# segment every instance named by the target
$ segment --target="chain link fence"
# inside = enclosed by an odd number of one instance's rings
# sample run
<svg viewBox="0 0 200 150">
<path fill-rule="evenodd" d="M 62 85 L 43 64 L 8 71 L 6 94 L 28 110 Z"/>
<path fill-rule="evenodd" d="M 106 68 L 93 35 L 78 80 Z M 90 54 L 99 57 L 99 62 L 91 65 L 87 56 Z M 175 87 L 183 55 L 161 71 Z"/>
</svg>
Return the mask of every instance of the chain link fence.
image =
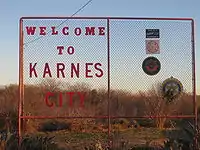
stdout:
<svg viewBox="0 0 200 150">
<path fill-rule="evenodd" d="M 183 118 L 192 119 L 196 119 L 196 107 L 194 45 L 193 19 L 147 18 L 100 18 L 90 17 L 56 18 L 52 17 L 42 18 L 27 17 L 20 19 L 20 44 L 20 86 L 19 121 L 44 118 L 53 119 L 79 119 L 88 118 L 92 119 L 95 124 L 105 126 L 110 139 L 115 143 L 122 137 L 127 134 L 120 132 L 130 127 L 140 127 L 149 121 L 151 125 L 160 128 L 165 128 L 166 123 L 171 128 L 173 120 L 177 120 Z M 170 102 L 163 97 L 163 92 L 167 93 L 164 88 L 173 90 L 177 92 L 179 97 Z M 163 82 L 174 78 L 176 82 Z M 133 136 L 127 135 L 132 140 L 136 138 L 133 132 Z M 145 126 L 142 130 L 147 133 Z M 98 123 L 94 120 L 102 120 Z M 119 120 L 123 117 L 123 121 Z"/>
</svg>

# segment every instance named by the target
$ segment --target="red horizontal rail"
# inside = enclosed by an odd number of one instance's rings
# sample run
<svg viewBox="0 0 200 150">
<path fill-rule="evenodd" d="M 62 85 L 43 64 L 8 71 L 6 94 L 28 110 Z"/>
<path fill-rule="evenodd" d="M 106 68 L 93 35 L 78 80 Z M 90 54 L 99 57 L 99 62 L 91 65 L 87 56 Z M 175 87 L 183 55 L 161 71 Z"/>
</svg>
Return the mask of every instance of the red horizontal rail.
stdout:
<svg viewBox="0 0 200 150">
<path fill-rule="evenodd" d="M 109 117 L 107 116 L 94 116 L 96 117 L 92 116 L 22 116 L 19 118 L 26 119 L 78 119 L 93 118 L 105 118 L 105 119 Z"/>
<path fill-rule="evenodd" d="M 106 19 L 121 20 L 177 20 L 181 21 L 179 20 L 186 21 L 193 21 L 193 18 L 153 18 L 143 17 L 141 18 L 137 17 L 139 18 L 135 17 L 58 17 L 54 16 L 52 17 L 42 16 L 40 17 L 21 17 L 20 20 L 27 19 Z"/>
<path fill-rule="evenodd" d="M 109 118 L 109 116 L 22 116 L 19 118 L 26 119 L 81 119 L 94 118 L 98 119 L 99 118 L 105 119 Z M 189 118 L 195 118 L 195 115 L 181 115 L 177 116 L 140 116 L 136 117 L 132 116 L 110 116 L 110 118 L 114 119 L 119 118 L 129 118 L 138 119 L 153 118 L 151 119 L 158 118 L 169 118 L 174 119 Z"/>
</svg>

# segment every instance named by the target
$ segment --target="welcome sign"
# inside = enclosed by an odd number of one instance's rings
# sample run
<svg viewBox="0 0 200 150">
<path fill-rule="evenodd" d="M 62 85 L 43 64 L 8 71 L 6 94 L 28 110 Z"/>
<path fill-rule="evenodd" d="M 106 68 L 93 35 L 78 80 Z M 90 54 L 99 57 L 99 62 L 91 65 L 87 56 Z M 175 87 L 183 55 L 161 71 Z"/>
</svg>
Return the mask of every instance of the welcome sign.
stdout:
<svg viewBox="0 0 200 150">
<path fill-rule="evenodd" d="M 34 85 L 46 80 L 51 79 L 64 83 L 68 83 L 72 85 L 79 83 L 85 83 L 96 89 L 100 87 L 107 88 L 107 75 L 108 65 L 107 58 L 108 60 L 107 51 L 108 51 L 107 44 L 107 21 L 100 21 L 97 25 L 96 21 L 86 20 L 80 21 L 71 19 L 73 20 L 67 20 L 64 24 L 60 26 L 56 21 L 48 20 L 43 21 L 38 24 L 34 19 L 34 21 L 30 20 L 23 21 L 23 29 L 24 47 L 23 62 L 24 66 L 23 71 L 24 80 L 25 84 L 29 84 Z M 58 107 L 63 107 L 66 103 L 70 108 L 74 108 L 73 103 L 75 99 L 79 101 L 79 106 L 84 108 L 84 103 L 87 98 L 87 93 L 81 89 L 78 91 L 64 89 L 60 91 L 52 91 L 44 90 L 47 92 L 43 93 L 43 98 L 42 102 L 46 104 L 47 107 L 53 108 Z M 56 101 L 51 99 L 55 99 L 56 96 Z"/>
<path fill-rule="evenodd" d="M 159 82 L 161 83 L 171 76 L 177 78 L 189 92 L 193 92 L 193 71 L 187 71 L 183 77 L 181 71 L 187 66 L 188 70 L 192 70 L 193 58 L 191 54 L 192 49 L 191 44 L 191 18 L 178 23 L 184 28 L 177 28 L 177 23 L 173 19 L 169 19 L 145 18 L 132 18 L 84 17 L 25 17 L 20 20 L 20 100 L 26 103 L 32 100 L 40 104 L 42 108 L 65 108 L 65 106 L 76 109 L 73 104 L 78 101 L 79 108 L 84 106 L 87 110 L 92 110 L 90 105 L 86 103 L 92 102 L 95 106 L 94 111 L 97 111 L 97 102 L 102 103 L 101 107 L 105 107 L 103 114 L 108 115 L 110 106 L 113 101 L 110 100 L 111 94 L 111 89 L 116 91 L 125 90 L 134 95 L 141 91 L 145 92 L 152 88 L 152 86 Z M 47 85 L 42 82 L 49 79 L 55 80 L 62 83 L 62 88 L 59 84 L 59 88 L 52 87 L 50 81 Z M 31 89 L 36 88 L 37 93 L 31 92 L 26 87 L 30 85 Z M 102 95 L 97 94 L 99 89 L 103 89 Z M 81 85 L 90 85 L 90 89 Z M 143 61 L 150 57 L 152 58 L 148 61 Z M 183 62 L 182 56 L 184 57 L 185 66 Z M 76 88 L 70 88 L 75 84 Z M 39 97 L 33 98 L 35 94 Z M 90 113 L 94 116 L 98 114 Z M 156 58 L 155 62 L 152 57 Z M 40 109 L 37 108 L 39 114 Z M 41 86 L 43 89 L 39 90 Z M 41 92 L 42 90 L 42 94 L 37 94 Z M 51 113 L 51 111 L 45 113 Z M 188 47 L 188 49 L 183 48 Z"/>
</svg>

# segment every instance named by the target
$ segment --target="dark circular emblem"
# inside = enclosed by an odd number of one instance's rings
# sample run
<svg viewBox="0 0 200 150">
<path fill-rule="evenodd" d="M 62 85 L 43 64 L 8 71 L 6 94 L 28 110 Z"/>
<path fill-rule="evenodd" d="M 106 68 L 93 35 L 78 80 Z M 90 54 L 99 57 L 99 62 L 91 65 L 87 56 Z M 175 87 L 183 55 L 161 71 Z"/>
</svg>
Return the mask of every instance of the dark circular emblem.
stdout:
<svg viewBox="0 0 200 150">
<path fill-rule="evenodd" d="M 143 62 L 142 67 L 144 72 L 148 75 L 155 75 L 160 71 L 161 65 L 158 59 L 154 57 L 147 57 Z"/>
<path fill-rule="evenodd" d="M 181 94 L 183 90 L 183 88 L 182 83 L 177 79 L 172 77 L 167 79 L 163 82 L 162 87 L 162 93 L 165 99 L 166 97 L 168 101 L 171 101 L 179 97 Z"/>
</svg>

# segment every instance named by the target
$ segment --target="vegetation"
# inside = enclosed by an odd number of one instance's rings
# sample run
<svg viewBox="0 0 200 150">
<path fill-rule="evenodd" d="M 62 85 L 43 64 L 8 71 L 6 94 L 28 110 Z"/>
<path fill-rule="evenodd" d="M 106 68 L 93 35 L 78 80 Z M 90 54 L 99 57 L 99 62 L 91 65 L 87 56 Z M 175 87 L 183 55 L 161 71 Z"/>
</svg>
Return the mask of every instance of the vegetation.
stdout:
<svg viewBox="0 0 200 150">
<path fill-rule="evenodd" d="M 47 150 L 62 150 L 62 149 L 58 147 L 58 146 L 53 140 L 54 137 L 50 137 L 32 135 L 30 136 L 31 135 L 27 135 L 23 137 L 22 136 L 22 141 L 20 145 L 20 150 L 44 150 L 42 149 Z M 7 141 L 5 148 L 7 150 L 11 150 L 16 149 L 17 146 L 18 148 L 18 139 L 16 135 L 12 135 Z"/>
<path fill-rule="evenodd" d="M 111 118 L 111 130 L 110 137 L 108 137 L 108 119 L 100 117 L 95 119 L 90 116 L 107 116 L 107 90 L 103 89 L 93 89 L 89 86 L 85 84 L 70 85 L 61 83 L 54 80 L 47 80 L 37 85 L 26 85 L 24 93 L 24 115 L 39 116 L 58 116 L 77 117 L 72 119 L 24 119 L 23 126 L 23 136 L 21 146 L 25 150 L 46 149 L 51 150 L 50 147 L 55 150 L 60 149 L 77 150 L 92 149 L 104 150 L 108 145 L 109 140 L 114 150 L 137 149 L 151 149 L 156 147 L 159 149 L 169 149 L 175 146 L 174 150 L 179 150 L 181 144 L 182 150 L 186 147 L 189 149 L 193 144 L 194 130 L 191 130 L 193 126 L 190 119 L 184 122 L 179 119 L 168 119 L 164 116 L 169 115 L 190 115 L 193 113 L 192 96 L 187 93 L 183 93 L 181 97 L 169 103 L 159 92 L 157 87 L 153 87 L 149 91 L 137 93 L 131 93 L 126 91 L 116 90 L 111 90 L 110 97 L 110 110 L 111 116 L 123 116 L 120 118 Z M 18 117 L 17 119 L 18 112 L 17 108 L 18 102 L 18 85 L 10 85 L 3 89 L 0 90 L 0 100 L 1 104 L 0 115 L 1 149 L 15 149 L 17 142 L 16 134 Z M 84 104 L 81 108 L 80 101 L 80 95 L 75 93 L 73 96 L 73 103 L 70 103 L 70 99 L 69 92 L 79 92 L 84 93 Z M 54 93 L 49 102 L 54 103 L 54 107 L 48 107 L 44 100 L 46 92 L 50 92 Z M 123 118 L 125 116 L 139 117 L 144 116 L 161 116 L 161 118 L 147 118 L 139 119 Z M 184 131 L 185 140 L 180 137 Z M 80 117 L 87 117 L 89 118 L 77 118 Z M 60 98 L 62 94 L 62 102 Z M 188 126 L 183 126 L 188 124 Z"/>
<path fill-rule="evenodd" d="M 169 149 L 180 150 L 193 150 L 194 148 L 195 129 L 194 125 L 192 125 L 189 121 L 185 122 L 186 121 L 180 121 L 183 123 L 179 123 L 179 128 L 175 130 L 168 132 L 167 137 L 168 137 L 168 141 L 165 142 L 165 148 L 171 150 Z M 200 129 L 198 126 L 196 138 L 197 140 L 197 149 L 200 149 Z"/>
</svg>

